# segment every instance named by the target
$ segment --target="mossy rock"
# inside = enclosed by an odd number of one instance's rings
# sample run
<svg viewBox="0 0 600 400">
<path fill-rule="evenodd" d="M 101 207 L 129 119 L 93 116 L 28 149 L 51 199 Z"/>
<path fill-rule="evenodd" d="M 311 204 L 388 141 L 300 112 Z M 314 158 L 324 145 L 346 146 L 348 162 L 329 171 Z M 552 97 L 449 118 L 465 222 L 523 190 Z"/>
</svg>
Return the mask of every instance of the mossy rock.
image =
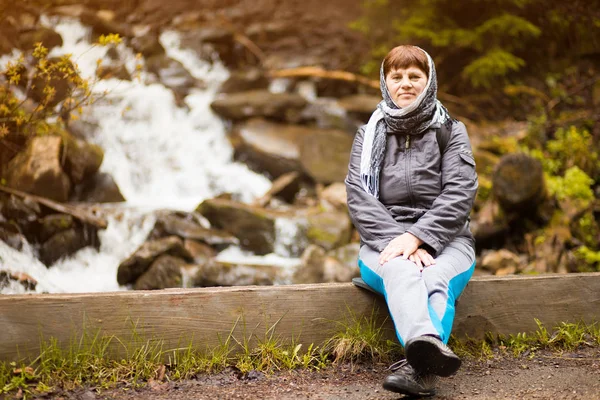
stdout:
<svg viewBox="0 0 600 400">
<path fill-rule="evenodd" d="M 352 227 L 350 219 L 346 213 L 335 211 L 326 211 L 311 215 L 308 218 L 307 237 L 310 243 L 318 245 L 328 251 L 344 245 L 350 242 Z"/>
</svg>

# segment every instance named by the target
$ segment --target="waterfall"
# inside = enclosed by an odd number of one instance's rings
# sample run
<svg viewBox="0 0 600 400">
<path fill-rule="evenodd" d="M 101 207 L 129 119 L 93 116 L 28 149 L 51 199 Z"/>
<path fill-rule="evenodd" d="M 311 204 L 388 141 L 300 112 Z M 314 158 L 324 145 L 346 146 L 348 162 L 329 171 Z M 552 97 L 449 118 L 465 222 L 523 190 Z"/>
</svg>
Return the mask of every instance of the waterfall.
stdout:
<svg viewBox="0 0 600 400">
<path fill-rule="evenodd" d="M 84 248 L 69 258 L 56 262 L 49 270 L 35 258 L 29 246 L 19 252 L 0 242 L 0 269 L 27 273 L 38 281 L 37 292 L 86 292 L 123 290 L 116 281 L 117 266 L 142 243 L 152 228 L 155 220 L 153 211 L 161 209 L 192 210 L 203 200 L 228 191 L 238 200 L 248 202 L 265 193 L 272 185 L 267 178 L 248 169 L 245 165 L 232 160 L 233 151 L 226 137 L 224 124 L 208 107 L 220 85 L 228 76 L 228 72 L 218 60 L 210 63 L 199 59 L 194 52 L 181 48 L 178 32 L 166 31 L 161 34 L 160 40 L 169 57 L 179 61 L 196 78 L 206 83 L 206 89 L 192 89 L 185 99 L 188 109 L 177 107 L 172 91 L 157 81 L 154 76 L 142 70 L 138 79 L 127 81 L 112 78 L 98 81 L 92 91 L 102 98 L 84 113 L 82 118 L 98 126 L 88 140 L 99 145 L 106 153 L 100 170 L 112 175 L 127 200 L 125 204 L 105 206 L 109 219 L 108 229 L 99 232 L 101 243 L 100 249 Z M 42 22 L 60 33 L 63 39 L 63 46 L 51 50 L 50 57 L 71 54 L 84 77 L 93 79 L 98 59 L 106 59 L 107 48 L 89 43 L 90 29 L 73 19 L 42 18 Z M 219 255 L 220 260 L 241 260 L 296 265 L 298 261 L 289 257 L 295 229 L 280 223 L 276 254 L 261 258 L 231 247 Z M 121 43 L 117 48 L 129 72 L 134 72 L 139 61 L 133 52 Z M 9 285 L 2 293 L 23 292 L 17 285 Z"/>
</svg>

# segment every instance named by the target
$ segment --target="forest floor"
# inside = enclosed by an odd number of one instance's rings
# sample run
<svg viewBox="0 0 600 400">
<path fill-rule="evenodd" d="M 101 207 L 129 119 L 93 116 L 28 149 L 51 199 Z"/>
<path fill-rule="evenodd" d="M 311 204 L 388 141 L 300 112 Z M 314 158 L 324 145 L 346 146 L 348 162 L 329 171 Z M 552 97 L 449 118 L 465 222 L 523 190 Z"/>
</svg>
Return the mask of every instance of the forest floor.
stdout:
<svg viewBox="0 0 600 400">
<path fill-rule="evenodd" d="M 200 374 L 193 379 L 174 382 L 154 383 L 139 389 L 120 388 L 97 392 L 91 388 L 57 394 L 51 398 L 68 400 L 75 399 L 93 400 L 98 399 L 125 400 L 141 399 L 148 400 L 219 399 L 318 399 L 322 400 L 345 399 L 355 400 L 362 399 L 400 399 L 404 396 L 385 391 L 380 385 L 387 373 L 385 365 L 345 364 L 330 367 L 320 371 L 288 371 L 267 375 L 257 372 L 242 375 L 234 369 L 229 369 L 217 374 Z M 488 360 L 466 359 L 461 370 L 454 376 L 440 380 L 436 400 L 465 399 L 587 399 L 600 399 L 600 348 L 584 348 L 571 352 L 554 353 L 539 351 L 532 355 L 517 357 L 497 351 Z"/>
</svg>

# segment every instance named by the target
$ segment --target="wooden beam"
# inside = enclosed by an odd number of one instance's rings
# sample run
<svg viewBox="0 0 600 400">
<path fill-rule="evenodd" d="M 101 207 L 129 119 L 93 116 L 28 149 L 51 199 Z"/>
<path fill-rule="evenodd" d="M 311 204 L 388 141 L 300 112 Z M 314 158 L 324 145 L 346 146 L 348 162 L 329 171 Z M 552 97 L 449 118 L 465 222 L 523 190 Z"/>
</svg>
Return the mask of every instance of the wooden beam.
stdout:
<svg viewBox="0 0 600 400">
<path fill-rule="evenodd" d="M 260 339 L 275 324 L 275 335 L 284 340 L 294 338 L 297 342 L 321 344 L 342 328 L 342 324 L 352 314 L 359 317 L 368 316 L 376 309 L 376 317 L 383 326 L 388 337 L 393 339 L 394 333 L 383 299 L 348 283 L 336 284 L 292 285 L 288 286 L 173 289 L 157 291 L 130 291 L 109 293 L 9 295 L 0 296 L 0 360 L 13 360 L 39 355 L 40 338 L 56 338 L 63 346 L 80 336 L 83 330 L 93 333 L 99 330 L 105 335 L 118 337 L 124 344 L 133 339 L 134 332 L 141 333 L 146 339 L 163 341 L 165 349 L 192 345 L 199 349 L 213 349 L 231 333 L 239 340 L 252 336 Z M 561 322 L 600 322 L 600 273 L 583 274 L 474 278 L 469 284 L 457 306 L 454 334 L 480 338 L 487 332 L 506 334 L 536 331 L 535 317 L 550 328 Z"/>
</svg>

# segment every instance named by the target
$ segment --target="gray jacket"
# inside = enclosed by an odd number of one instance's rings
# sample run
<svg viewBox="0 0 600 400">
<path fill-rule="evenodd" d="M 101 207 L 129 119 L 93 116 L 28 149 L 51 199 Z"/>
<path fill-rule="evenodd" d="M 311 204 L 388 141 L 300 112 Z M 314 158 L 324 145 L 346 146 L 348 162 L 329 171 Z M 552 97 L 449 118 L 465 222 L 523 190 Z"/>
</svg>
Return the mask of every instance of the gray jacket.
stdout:
<svg viewBox="0 0 600 400">
<path fill-rule="evenodd" d="M 384 249 L 391 240 L 407 231 L 422 240 L 435 257 L 443 248 L 457 236 L 467 237 L 475 244 L 467 223 L 478 186 L 473 154 L 465 125 L 460 122 L 454 122 L 452 132 L 442 158 L 437 142 L 435 129 L 431 128 L 421 135 L 388 134 L 385 155 L 380 172 L 380 192 L 378 200 L 363 189 L 360 178 L 360 162 L 365 125 L 356 134 L 350 157 L 348 174 L 345 181 L 350 215 L 363 243 L 380 252 Z"/>
</svg>

